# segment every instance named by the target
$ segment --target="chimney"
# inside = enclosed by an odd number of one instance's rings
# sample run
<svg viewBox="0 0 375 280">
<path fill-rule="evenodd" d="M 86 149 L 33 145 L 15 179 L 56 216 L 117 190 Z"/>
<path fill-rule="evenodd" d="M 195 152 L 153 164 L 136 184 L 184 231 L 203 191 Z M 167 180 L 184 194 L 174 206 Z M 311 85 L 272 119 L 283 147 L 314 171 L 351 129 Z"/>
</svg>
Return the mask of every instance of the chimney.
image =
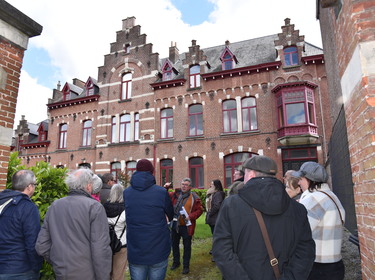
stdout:
<svg viewBox="0 0 375 280">
<path fill-rule="evenodd" d="M 229 40 L 226 40 L 225 43 L 226 46 L 229 46 L 230 44 Z"/>
<path fill-rule="evenodd" d="M 131 28 L 135 26 L 135 22 L 136 18 L 134 17 L 129 17 L 123 20 L 123 25 L 122 30 L 126 30 Z"/>
<path fill-rule="evenodd" d="M 176 42 L 171 42 L 171 47 L 169 49 L 169 60 L 173 63 L 175 63 L 179 58 L 179 51 L 176 45 Z"/>
<path fill-rule="evenodd" d="M 290 25 L 290 18 L 287 18 L 283 21 L 285 21 L 285 26 L 286 26 Z"/>
<path fill-rule="evenodd" d="M 74 78 L 73 81 L 73 85 L 77 86 L 81 88 L 84 88 L 85 87 L 85 83 L 77 78 Z"/>
<path fill-rule="evenodd" d="M 193 39 L 192 42 L 192 46 L 196 46 L 196 40 Z"/>
<path fill-rule="evenodd" d="M 61 88 L 61 84 L 60 81 L 58 81 L 57 85 L 57 89 L 59 92 Z"/>
</svg>

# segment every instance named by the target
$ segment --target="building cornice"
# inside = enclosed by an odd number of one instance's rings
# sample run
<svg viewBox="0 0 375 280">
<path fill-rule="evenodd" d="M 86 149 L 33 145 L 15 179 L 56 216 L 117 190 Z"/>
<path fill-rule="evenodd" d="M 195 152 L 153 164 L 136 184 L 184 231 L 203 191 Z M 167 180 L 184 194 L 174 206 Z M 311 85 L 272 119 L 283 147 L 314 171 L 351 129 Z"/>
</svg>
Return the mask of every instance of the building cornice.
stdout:
<svg viewBox="0 0 375 280">
<path fill-rule="evenodd" d="M 281 65 L 281 61 L 276 61 L 274 62 L 266 63 L 257 65 L 249 66 L 227 70 L 202 74 L 202 78 L 206 81 L 211 79 L 214 80 L 218 78 L 222 78 L 236 76 L 240 76 L 246 74 L 255 74 L 261 72 L 273 70 L 278 70 Z"/>
<path fill-rule="evenodd" d="M 47 104 L 49 110 L 51 110 L 68 106 L 81 104 L 84 103 L 94 102 L 99 100 L 100 96 L 100 95 L 96 94 L 98 95 L 92 95 L 79 98 L 72 99 L 70 100 L 62 101 L 54 103 Z"/>
</svg>

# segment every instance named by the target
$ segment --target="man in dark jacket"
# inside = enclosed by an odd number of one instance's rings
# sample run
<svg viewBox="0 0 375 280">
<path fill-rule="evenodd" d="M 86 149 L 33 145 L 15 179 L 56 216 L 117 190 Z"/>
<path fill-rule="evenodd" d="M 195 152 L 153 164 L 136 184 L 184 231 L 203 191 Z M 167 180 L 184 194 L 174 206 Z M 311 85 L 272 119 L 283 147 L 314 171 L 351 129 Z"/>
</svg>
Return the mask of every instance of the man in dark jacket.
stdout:
<svg viewBox="0 0 375 280">
<path fill-rule="evenodd" d="M 164 279 L 165 277 L 168 264 L 168 259 L 171 249 L 170 232 L 167 219 L 171 220 L 173 217 L 173 208 L 171 200 L 166 190 L 156 184 L 153 174 L 154 168 L 151 162 L 146 159 L 142 159 L 137 162 L 136 171 L 131 178 L 130 186 L 124 190 L 124 195 L 127 231 L 127 243 L 129 267 L 131 279 Z"/>
<path fill-rule="evenodd" d="M 275 279 L 274 273 L 261 231 L 253 209 L 260 211 L 263 217 L 278 265 L 281 275 L 281 279 L 296 279 L 300 280 L 307 279 L 313 264 L 315 256 L 315 247 L 307 217 L 307 212 L 304 206 L 291 199 L 285 191 L 285 186 L 273 176 L 277 173 L 277 164 L 271 159 L 264 156 L 253 156 L 242 163 L 245 170 L 244 188 L 239 191 L 238 195 L 233 195 L 225 199 L 219 214 L 215 227 L 213 247 L 213 256 L 225 279 L 255 279 L 259 280 L 266 279 Z"/>
<path fill-rule="evenodd" d="M 103 184 L 99 194 L 100 198 L 100 202 L 103 204 L 107 202 L 110 192 L 111 188 L 115 183 L 114 177 L 112 173 L 106 173 L 101 177 Z"/>
<path fill-rule="evenodd" d="M 28 279 L 35 280 L 39 279 L 39 272 L 41 268 L 43 260 L 37 253 L 35 249 L 35 244 L 40 228 L 40 218 L 37 206 L 32 202 L 30 198 L 34 193 L 36 184 L 36 178 L 33 172 L 29 170 L 20 170 L 15 173 L 12 178 L 12 190 L 6 189 L 0 193 L 0 279 Z"/>
<path fill-rule="evenodd" d="M 106 213 L 103 206 L 91 196 L 92 188 L 94 179 L 94 175 L 92 171 L 88 169 L 78 169 L 69 174 L 65 181 L 69 188 L 69 192 L 68 196 L 54 201 L 49 208 L 46 214 L 42 228 L 37 239 L 36 248 L 37 252 L 52 264 L 55 275 L 57 280 L 62 279 L 76 280 L 87 279 L 94 279 L 109 280 L 112 266 L 112 251 L 109 245 L 110 243 L 108 224 Z"/>
</svg>

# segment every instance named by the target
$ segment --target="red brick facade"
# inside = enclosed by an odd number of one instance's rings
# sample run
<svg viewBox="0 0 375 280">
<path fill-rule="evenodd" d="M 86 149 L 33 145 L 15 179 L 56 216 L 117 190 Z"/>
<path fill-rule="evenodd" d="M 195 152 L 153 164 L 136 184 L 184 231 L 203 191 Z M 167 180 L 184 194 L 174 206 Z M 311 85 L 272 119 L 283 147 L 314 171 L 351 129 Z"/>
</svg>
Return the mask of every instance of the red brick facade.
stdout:
<svg viewBox="0 0 375 280">
<path fill-rule="evenodd" d="M 154 163 L 157 183 L 161 183 L 161 163 L 165 158 L 173 161 L 173 181 L 176 186 L 183 177 L 194 176 L 189 168 L 192 158 L 202 162 L 199 169 L 203 178 L 198 187 L 208 187 L 212 180 L 217 179 L 230 183 L 232 171 L 225 162 L 237 153 L 262 154 L 275 158 L 279 167 L 278 178 L 282 177 L 283 170 L 295 167 L 308 158 L 324 163 L 326 159 L 326 143 L 330 136 L 331 126 L 328 107 L 323 105 L 328 101 L 326 77 L 322 50 L 307 43 L 287 18 L 281 33 L 238 43 L 228 43 L 218 47 L 203 49 L 193 41 L 187 52 L 181 55 L 175 45 L 171 45 L 169 59 L 160 59 L 158 53 L 153 53 L 152 44 L 146 42 L 146 36 L 140 32 L 140 26 L 134 24 L 135 18 L 124 19 L 122 30 L 117 32 L 116 42 L 111 44 L 110 53 L 105 56 L 104 65 L 99 68 L 98 79 L 89 78 L 86 83 L 76 79 L 70 84 L 54 90 L 53 98 L 49 102 L 49 120 L 48 139 L 50 143 L 45 153 L 37 144 L 24 146 L 21 156 L 25 164 L 34 165 L 37 160 L 48 160 L 55 166 L 62 165 L 71 169 L 87 162 L 98 174 L 113 171 L 116 162 L 121 170 L 127 170 L 128 164 L 147 157 Z M 312 120 L 307 125 L 284 127 L 283 134 L 279 128 L 278 96 L 286 90 L 312 91 L 310 101 L 313 106 L 311 113 Z M 254 97 L 256 104 L 257 127 L 247 131 L 241 121 L 244 113 L 240 103 L 247 97 Z M 195 104 L 201 104 L 203 113 L 203 135 L 189 135 L 189 107 Z M 223 116 L 223 102 L 231 99 L 237 105 L 235 131 L 231 133 L 224 131 Z M 162 111 L 171 107 L 173 114 L 173 136 L 166 138 L 162 136 Z M 227 49 L 234 54 L 234 67 L 228 70 L 222 70 L 220 55 Z M 189 82 L 189 70 L 192 65 L 200 65 L 200 84 L 192 88 Z M 90 146 L 82 146 L 84 120 L 92 120 L 91 141 Z M 131 98 L 121 98 L 122 88 L 123 74 L 131 74 Z M 284 49 L 291 46 L 295 47 L 294 51 L 298 58 L 294 65 L 285 65 Z M 290 160 L 281 155 L 292 154 L 291 147 L 307 153 L 307 149 L 313 154 Z M 169 62 L 173 69 L 173 79 L 162 80 L 162 66 Z M 122 125 L 129 125 L 130 137 L 123 142 L 118 134 Z M 59 143 L 61 125 L 68 125 L 66 146 Z M 93 95 L 88 94 L 90 81 L 95 84 L 96 90 Z M 137 113 L 139 117 L 139 134 L 134 136 L 134 129 L 137 125 Z M 127 115 L 130 123 L 121 123 L 121 116 Z M 64 98 L 67 88 L 70 97 Z M 112 122 L 117 125 L 114 131 Z"/>
</svg>

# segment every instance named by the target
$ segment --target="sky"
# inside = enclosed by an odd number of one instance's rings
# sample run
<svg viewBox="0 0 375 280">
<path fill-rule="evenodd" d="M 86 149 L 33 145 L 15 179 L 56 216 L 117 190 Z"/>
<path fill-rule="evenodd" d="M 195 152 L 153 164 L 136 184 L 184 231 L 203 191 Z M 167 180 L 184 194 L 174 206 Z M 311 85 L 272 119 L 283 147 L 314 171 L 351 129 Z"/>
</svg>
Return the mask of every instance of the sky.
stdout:
<svg viewBox="0 0 375 280">
<path fill-rule="evenodd" d="M 235 0 L 119 0 L 63 0 L 5 0 L 10 4 L 44 27 L 41 35 L 30 38 L 28 48 L 25 53 L 20 83 L 14 128 L 18 125 L 22 114 L 30 122 L 35 124 L 47 119 L 47 103 L 59 81 L 63 87 L 66 82 L 72 83 L 72 79 L 77 78 L 85 82 L 91 76 L 97 79 L 98 68 L 104 64 L 104 56 L 110 52 L 110 44 L 116 41 L 116 32 L 122 29 L 122 20 L 128 17 L 136 16 L 136 24 L 141 26 L 141 33 L 147 34 L 147 43 L 153 43 L 153 52 L 158 52 L 160 58 L 167 57 L 172 42 L 176 43 L 180 53 L 187 52 L 193 38 L 201 48 L 205 48 L 224 44 L 226 40 L 234 42 L 280 33 L 285 18 L 289 18 L 306 41 L 318 47 L 322 47 L 319 22 L 316 18 L 316 0 Z"/>
</svg>

